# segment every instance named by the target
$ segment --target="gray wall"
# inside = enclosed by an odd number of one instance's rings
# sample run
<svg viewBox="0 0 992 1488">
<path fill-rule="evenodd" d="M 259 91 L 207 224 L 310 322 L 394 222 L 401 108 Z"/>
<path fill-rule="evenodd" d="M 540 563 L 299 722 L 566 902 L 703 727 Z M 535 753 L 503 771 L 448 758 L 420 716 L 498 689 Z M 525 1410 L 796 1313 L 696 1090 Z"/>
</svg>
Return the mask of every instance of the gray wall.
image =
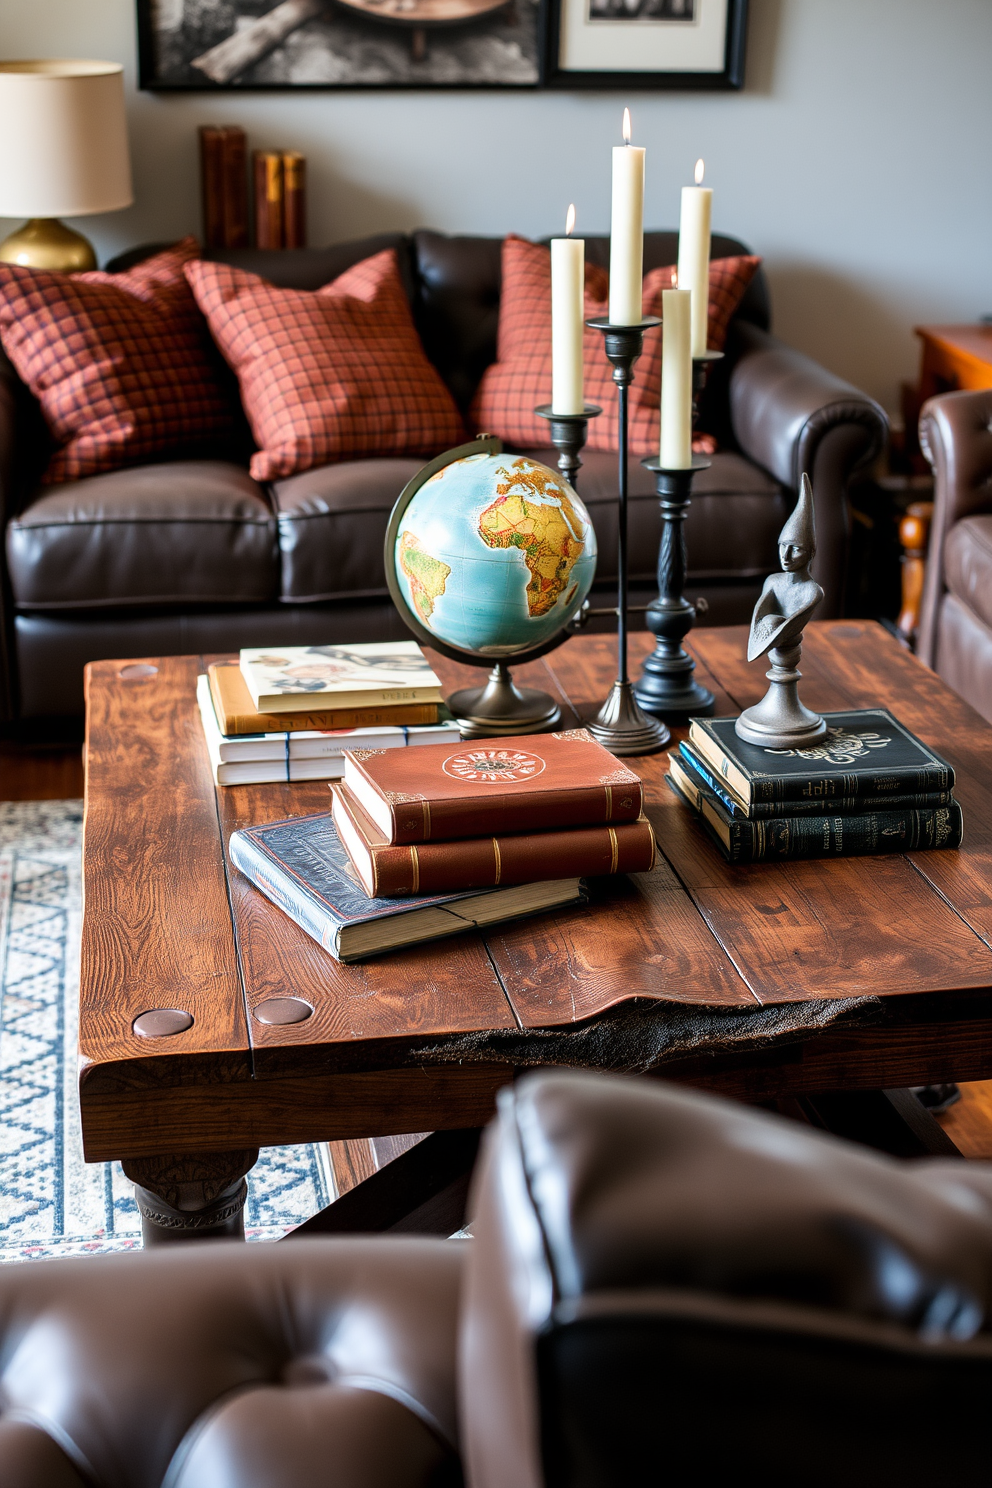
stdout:
<svg viewBox="0 0 992 1488">
<path fill-rule="evenodd" d="M 103 56 L 126 64 L 137 199 L 129 211 L 77 221 L 104 257 L 137 241 L 172 238 L 199 228 L 196 125 L 212 121 L 244 124 L 252 147 L 299 147 L 310 157 L 311 242 L 323 243 L 384 229 L 427 225 L 453 231 L 539 235 L 558 228 L 570 199 L 578 204 L 580 230 L 603 230 L 609 216 L 609 158 L 624 102 L 632 105 L 636 141 L 648 145 L 647 218 L 656 227 L 677 224 L 678 190 L 702 154 L 715 195 L 714 227 L 742 237 L 767 259 L 778 332 L 895 409 L 900 379 L 914 376 L 918 356 L 912 326 L 924 321 L 969 321 L 992 309 L 992 2 L 985 0 L 753 0 L 745 92 L 734 95 L 342 93 L 155 96 L 135 93 L 134 0 L 0 0 L 0 56 Z"/>
</svg>

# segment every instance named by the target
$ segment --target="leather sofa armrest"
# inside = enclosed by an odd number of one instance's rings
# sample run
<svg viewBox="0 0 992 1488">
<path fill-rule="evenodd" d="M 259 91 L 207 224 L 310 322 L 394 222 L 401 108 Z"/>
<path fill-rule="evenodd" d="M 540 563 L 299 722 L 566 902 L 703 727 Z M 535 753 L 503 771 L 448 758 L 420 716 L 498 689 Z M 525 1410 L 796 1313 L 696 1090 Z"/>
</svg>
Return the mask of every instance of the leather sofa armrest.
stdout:
<svg viewBox="0 0 992 1488">
<path fill-rule="evenodd" d="M 858 389 L 826 370 L 807 356 L 754 325 L 739 323 L 735 328 L 734 364 L 730 376 L 730 410 L 733 433 L 743 453 L 795 492 L 803 472 L 808 473 L 813 484 L 817 545 L 814 573 L 826 593 L 817 617 L 830 618 L 842 614 L 845 575 L 851 520 L 846 488 L 852 473 L 882 452 L 889 426 L 882 408 Z"/>
<path fill-rule="evenodd" d="M 957 522 L 967 516 L 992 510 L 992 390 L 950 392 L 928 400 L 921 410 L 919 425 L 920 445 L 935 475 L 934 501 L 916 651 L 927 666 L 934 667 L 940 602 L 944 592 L 944 553 L 947 536 Z"/>
<path fill-rule="evenodd" d="M 16 374 L 4 354 L 0 350 L 0 535 L 5 537 L 7 525 L 15 513 L 16 506 L 17 460 L 16 432 L 18 425 L 18 407 Z M 0 553 L 0 724 L 14 719 L 16 704 L 14 695 L 12 629 L 13 622 L 12 603 L 5 561 Z"/>
</svg>

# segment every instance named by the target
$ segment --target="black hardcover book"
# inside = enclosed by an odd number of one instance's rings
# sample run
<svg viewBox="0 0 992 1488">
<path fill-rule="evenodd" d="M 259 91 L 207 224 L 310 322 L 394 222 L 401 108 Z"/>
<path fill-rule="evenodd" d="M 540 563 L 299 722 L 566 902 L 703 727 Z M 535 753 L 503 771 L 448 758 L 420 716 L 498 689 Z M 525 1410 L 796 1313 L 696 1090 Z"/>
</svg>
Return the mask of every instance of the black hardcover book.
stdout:
<svg viewBox="0 0 992 1488">
<path fill-rule="evenodd" d="M 801 750 L 770 750 L 741 741 L 734 731 L 735 718 L 692 719 L 689 740 L 701 759 L 726 781 L 733 793 L 749 807 L 754 803 L 823 799 L 829 801 L 930 793 L 952 790 L 955 773 L 945 760 L 916 737 L 885 709 L 824 714 L 829 732 L 823 743 Z"/>
<path fill-rule="evenodd" d="M 734 795 L 725 779 L 714 772 L 686 741 L 680 744 L 681 762 L 689 777 L 712 790 L 731 817 L 745 819 L 766 819 L 786 814 L 791 817 L 823 815 L 829 813 L 851 814 L 883 809 L 890 810 L 909 808 L 920 809 L 948 805 L 952 799 L 951 790 L 923 793 L 901 794 L 889 797 L 877 796 L 828 798 L 822 796 L 785 802 L 771 801 L 756 801 L 747 806 Z"/>
<path fill-rule="evenodd" d="M 851 815 L 789 816 L 756 820 L 731 816 L 712 789 L 690 772 L 683 757 L 670 754 L 669 784 L 697 811 L 708 832 L 729 861 L 734 864 L 797 859 L 884 854 L 960 847 L 963 833 L 963 816 L 960 805 L 952 798 L 948 805 L 917 809 L 867 811 Z"/>
</svg>

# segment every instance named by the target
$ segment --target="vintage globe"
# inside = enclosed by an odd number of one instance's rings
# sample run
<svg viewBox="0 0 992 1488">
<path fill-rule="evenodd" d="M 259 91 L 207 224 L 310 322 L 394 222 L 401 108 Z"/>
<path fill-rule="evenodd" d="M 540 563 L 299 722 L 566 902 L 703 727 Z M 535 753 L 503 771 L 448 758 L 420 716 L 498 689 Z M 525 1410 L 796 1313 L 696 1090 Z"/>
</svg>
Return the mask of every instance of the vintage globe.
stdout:
<svg viewBox="0 0 992 1488">
<path fill-rule="evenodd" d="M 430 635 L 460 651 L 482 657 L 507 660 L 550 642 L 576 613 L 589 593 L 596 566 L 596 538 L 587 511 L 572 489 L 557 472 L 524 456 L 488 452 L 468 454 L 443 466 L 416 490 L 400 515 L 392 546 L 395 586 L 411 614 Z"/>
</svg>

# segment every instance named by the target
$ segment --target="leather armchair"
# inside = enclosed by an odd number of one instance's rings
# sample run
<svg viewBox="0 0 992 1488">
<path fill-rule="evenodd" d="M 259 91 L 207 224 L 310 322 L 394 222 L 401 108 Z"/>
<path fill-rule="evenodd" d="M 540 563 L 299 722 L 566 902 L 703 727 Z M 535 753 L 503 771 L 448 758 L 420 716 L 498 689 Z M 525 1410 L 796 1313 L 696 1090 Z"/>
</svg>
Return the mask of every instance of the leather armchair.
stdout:
<svg viewBox="0 0 992 1488">
<path fill-rule="evenodd" d="M 0 1271 L 0 1482 L 20 1488 L 455 1488 L 462 1460 L 469 1488 L 623 1488 L 659 1480 L 715 1484 L 743 1478 L 810 1488 L 890 1488 L 923 1478 L 984 1486 L 992 1472 L 992 1441 L 984 1414 L 992 1385 L 992 1167 L 958 1160 L 899 1162 L 759 1111 L 652 1081 L 565 1072 L 530 1075 L 504 1091 L 473 1185 L 471 1242 L 389 1237 L 287 1241 L 274 1246 L 184 1245 L 144 1254 L 9 1266 Z"/>
<path fill-rule="evenodd" d="M 934 502 L 917 639 L 917 654 L 982 715 L 992 722 L 992 390 L 952 392 L 928 400 L 921 410 L 919 429 L 921 446 L 935 473 Z"/>
<path fill-rule="evenodd" d="M 227 451 L 210 460 L 166 462 L 114 472 L 58 487 L 39 486 L 49 441 L 37 406 L 0 353 L 0 511 L 7 561 L 0 582 L 0 722 L 80 715 L 84 663 L 99 658 L 238 650 L 242 646 L 388 639 L 406 634 L 387 596 L 381 547 L 391 506 L 420 461 L 388 458 L 348 461 L 260 487 Z M 846 488 L 853 472 L 876 455 L 886 436 L 886 417 L 874 402 L 771 336 L 767 282 L 760 271 L 748 287 L 703 401 L 700 425 L 721 441 L 711 467 L 697 478 L 686 528 L 689 562 L 686 594 L 699 604 L 703 624 L 746 622 L 766 574 L 777 565 L 777 535 L 793 503 L 801 469 L 809 469 L 816 493 L 819 549 L 815 571 L 827 594 L 820 615 L 842 613 L 850 516 Z M 315 290 L 370 253 L 394 247 L 423 345 L 464 411 L 496 351 L 500 293 L 500 239 L 453 236 L 422 230 L 411 235 L 385 234 L 318 250 L 214 252 L 283 286 Z M 644 605 L 655 596 L 660 520 L 654 481 L 635 458 L 630 470 L 630 603 Z M 579 482 L 600 543 L 597 588 L 608 595 L 616 584 L 616 461 L 612 454 L 588 453 Z M 645 237 L 646 269 L 676 262 L 677 234 L 653 231 Z M 737 239 L 714 235 L 713 251 L 718 257 L 747 251 Z M 162 245 L 149 245 L 117 258 L 108 268 L 121 271 Z M 608 238 L 589 238 L 589 260 L 608 263 Z M 553 463 L 553 450 L 534 452 Z"/>
</svg>

